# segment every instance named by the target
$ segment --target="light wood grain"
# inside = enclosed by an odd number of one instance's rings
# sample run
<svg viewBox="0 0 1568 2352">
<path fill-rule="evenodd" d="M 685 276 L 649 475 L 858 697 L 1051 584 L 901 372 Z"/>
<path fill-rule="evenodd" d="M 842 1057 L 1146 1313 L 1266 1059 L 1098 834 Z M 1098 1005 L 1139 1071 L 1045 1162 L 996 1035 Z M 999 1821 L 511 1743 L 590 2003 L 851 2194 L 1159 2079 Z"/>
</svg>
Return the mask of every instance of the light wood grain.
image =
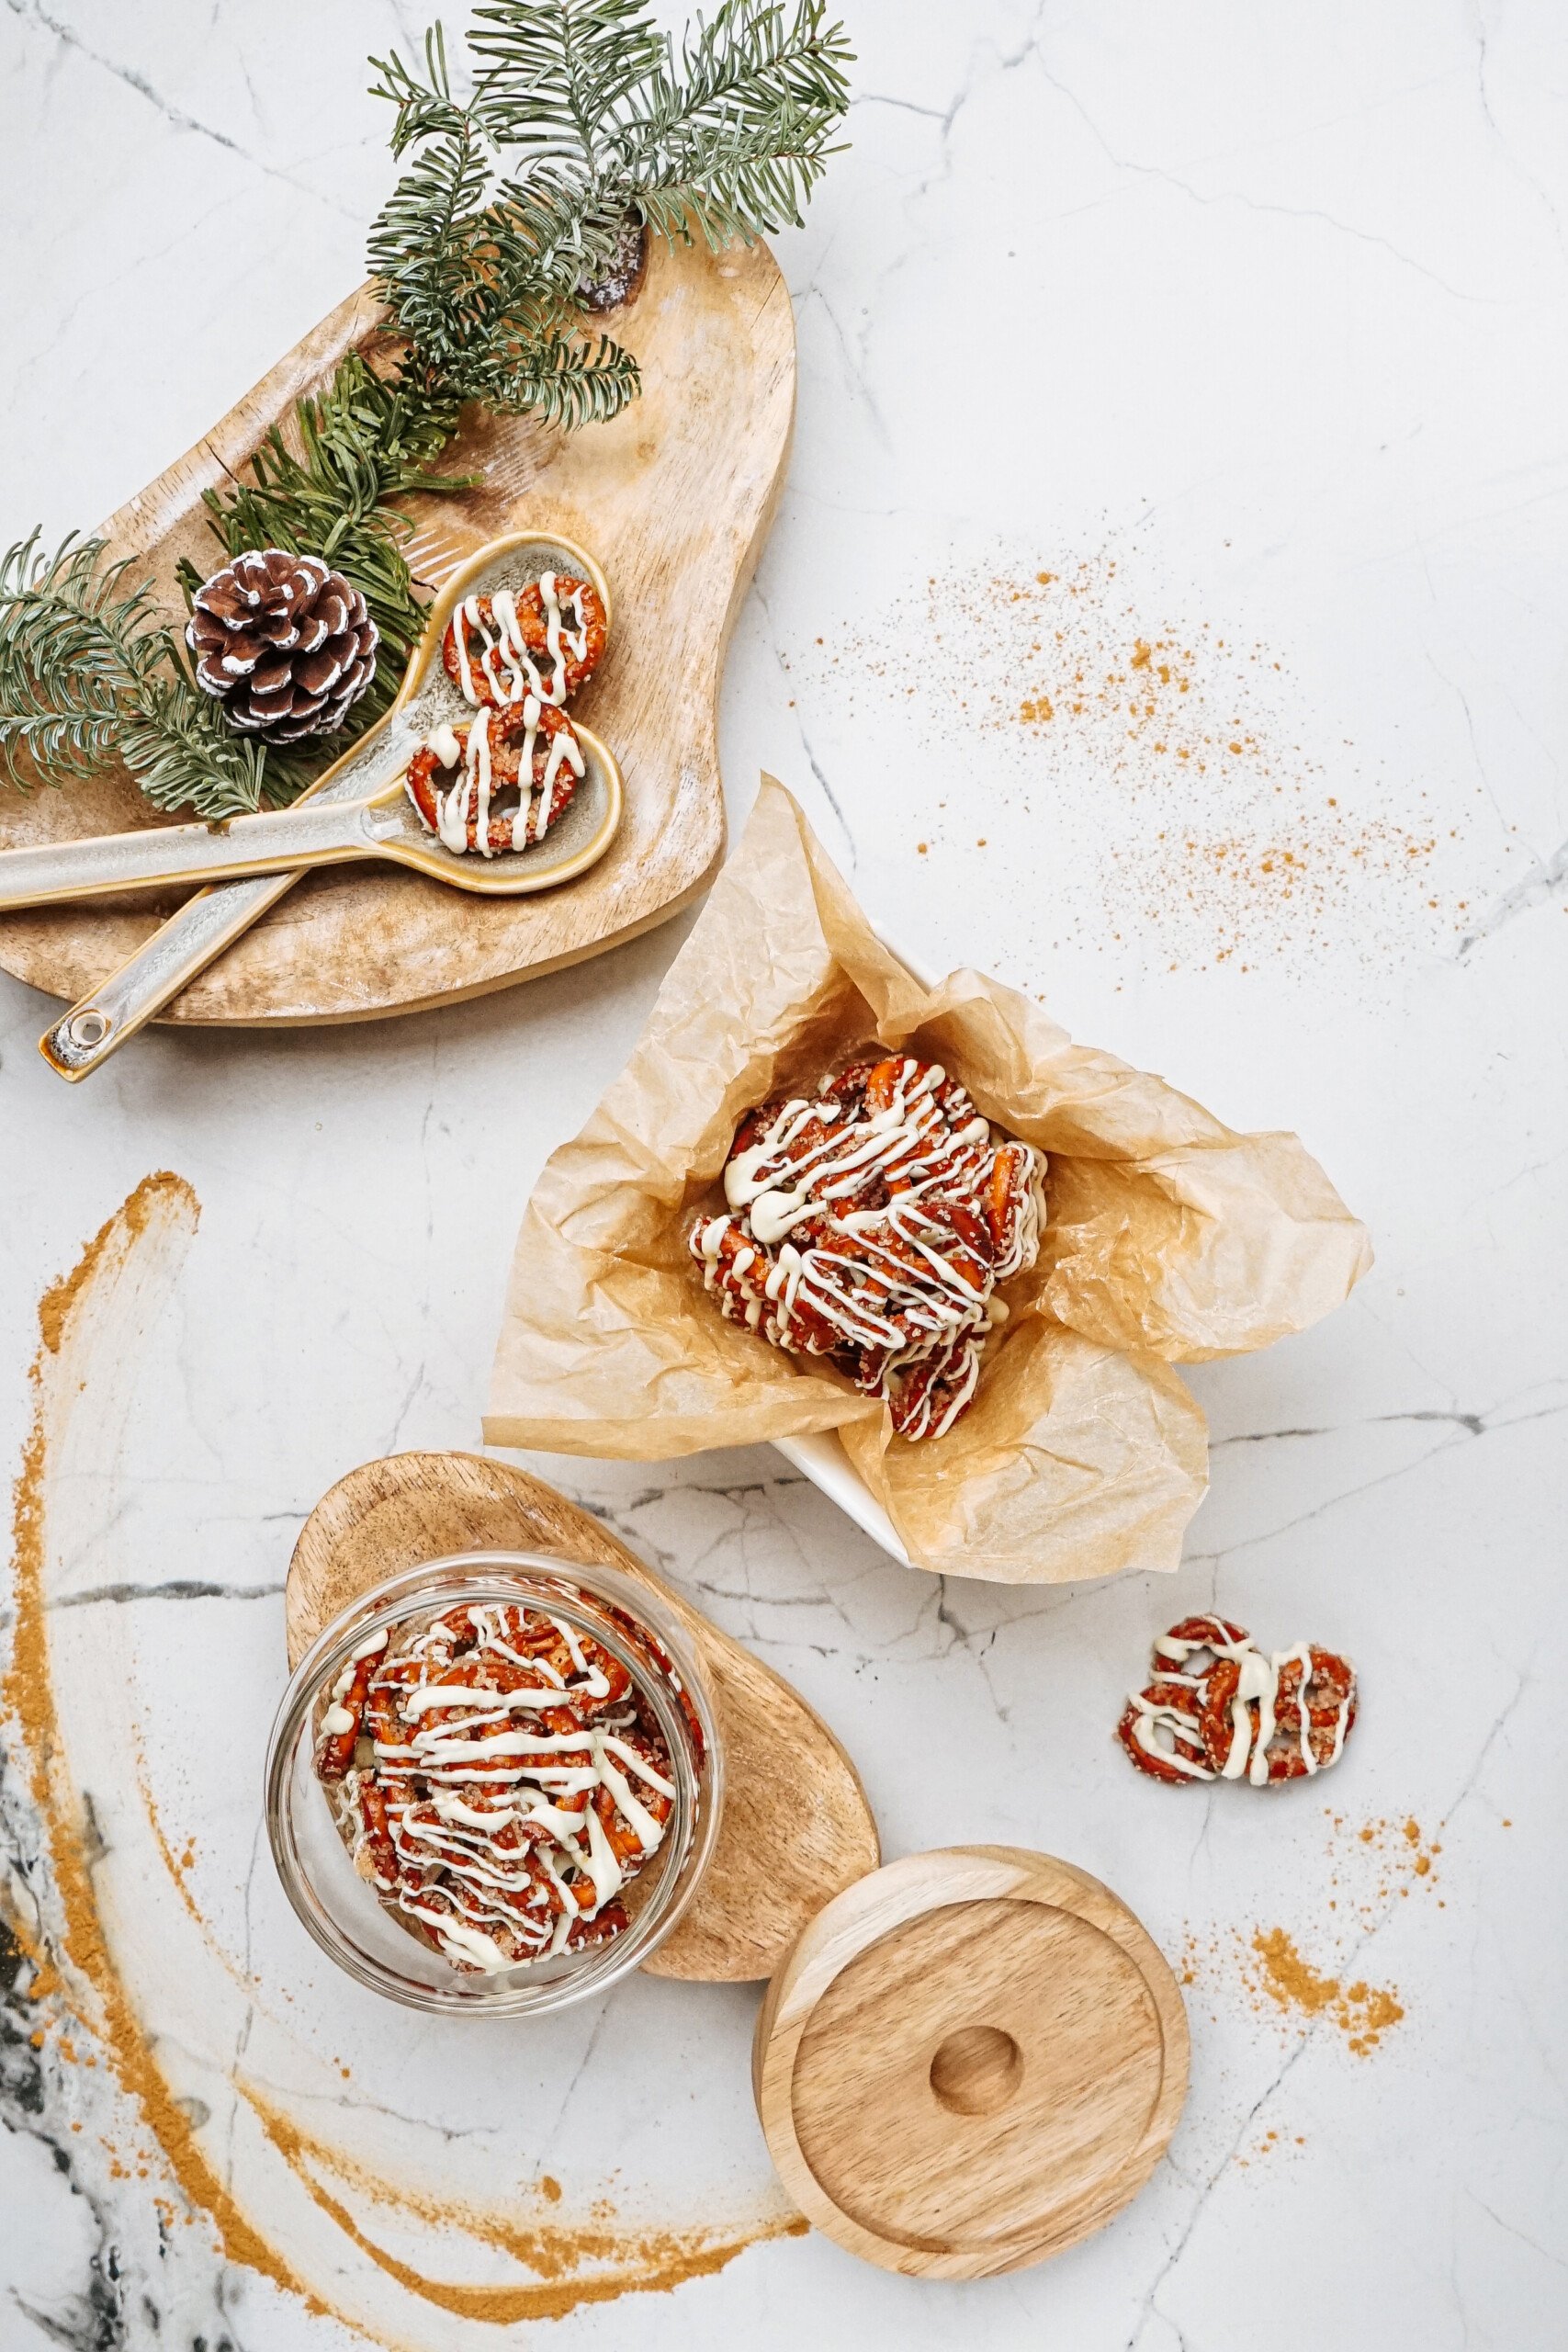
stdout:
<svg viewBox="0 0 1568 2352">
<path fill-rule="evenodd" d="M 644 393 L 617 421 L 565 437 L 524 420 L 471 413 L 441 470 L 484 475 L 483 486 L 456 498 L 413 501 L 415 577 L 432 589 L 487 539 L 521 529 L 560 532 L 591 548 L 611 580 L 616 621 L 604 666 L 572 707 L 615 751 L 626 785 L 626 812 L 616 841 L 591 874 L 536 899 L 471 903 L 417 876 L 349 867 L 308 876 L 160 1016 L 182 1023 L 294 1024 L 369 1018 L 472 997 L 577 962 L 664 922 L 705 889 L 724 853 L 724 817 L 716 744 L 716 700 L 725 647 L 781 485 L 793 421 L 795 345 L 789 294 L 766 247 L 671 251 L 657 245 L 637 300 L 603 322 L 640 358 Z M 114 552 L 141 560 L 171 613 L 180 608 L 174 573 L 182 555 L 208 570 L 219 559 L 198 501 L 242 466 L 265 432 L 352 346 L 375 348 L 379 313 L 364 290 L 344 302 L 197 445 L 105 526 Z M 178 893 L 15 913 L 0 921 L 0 964 L 35 987 L 74 1001 L 121 964 L 180 900 Z M 110 773 L 84 785 L 0 797 L 0 845 L 17 846 L 161 822 L 128 776 Z"/>
<path fill-rule="evenodd" d="M 586 1511 L 539 1480 L 510 1465 L 466 1454 L 411 1453 L 377 1461 L 350 1473 L 321 1499 L 301 1531 L 287 1578 L 286 1620 L 290 1666 L 297 1663 L 321 1628 L 368 1586 L 424 1561 L 473 1548 L 531 1550 L 620 1569 L 659 1593 L 691 1634 L 708 1679 L 724 1747 L 728 1785 L 716 1847 L 690 1908 L 647 1966 L 651 1973 L 708 1981 L 753 1980 L 772 1973 L 805 1926 L 836 1894 L 877 1867 L 876 1828 L 855 1770 L 833 1735 L 791 1687 L 712 1623 Z"/>
<path fill-rule="evenodd" d="M 785 2187 L 809 2220 L 862 2258 L 911 2275 L 965 2278 L 1018 2269 L 1060 2251 L 1104 2225 L 1137 2193 L 1169 2141 L 1186 2094 L 1189 2039 L 1179 1993 L 1164 1958 L 1131 1911 L 1094 1878 L 1054 1858 L 1011 1848 L 969 1847 L 912 1856 L 849 1888 L 809 1925 L 766 1994 L 754 2043 L 753 2082 L 765 2136 Z"/>
</svg>

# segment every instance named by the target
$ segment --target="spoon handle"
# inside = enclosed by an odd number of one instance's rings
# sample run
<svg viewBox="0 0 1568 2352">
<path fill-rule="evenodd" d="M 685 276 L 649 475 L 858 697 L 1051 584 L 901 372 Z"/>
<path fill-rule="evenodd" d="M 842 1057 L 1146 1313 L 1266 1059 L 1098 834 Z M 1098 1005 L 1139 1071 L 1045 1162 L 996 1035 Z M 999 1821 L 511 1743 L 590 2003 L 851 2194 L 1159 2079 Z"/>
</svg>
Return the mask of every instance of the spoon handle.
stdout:
<svg viewBox="0 0 1568 2352">
<path fill-rule="evenodd" d="M 61 1016 L 39 1040 L 39 1051 L 57 1074 L 73 1082 L 90 1074 L 231 945 L 301 878 L 299 870 L 218 883 L 195 894 L 122 965 Z"/>
<path fill-rule="evenodd" d="M 0 854 L 0 911 L 190 880 L 205 881 L 375 854 L 361 803 L 311 802 L 277 811 L 242 816 L 221 826 L 197 823 L 41 844 Z"/>
<path fill-rule="evenodd" d="M 199 890 L 164 922 L 128 960 L 56 1021 L 39 1040 L 39 1051 L 56 1073 L 73 1081 L 86 1077 L 243 934 L 301 878 L 299 868 L 241 880 L 217 881 Z M 395 711 L 303 795 L 296 808 L 359 802 L 383 791 L 406 765 L 412 741 L 407 722 Z"/>
</svg>

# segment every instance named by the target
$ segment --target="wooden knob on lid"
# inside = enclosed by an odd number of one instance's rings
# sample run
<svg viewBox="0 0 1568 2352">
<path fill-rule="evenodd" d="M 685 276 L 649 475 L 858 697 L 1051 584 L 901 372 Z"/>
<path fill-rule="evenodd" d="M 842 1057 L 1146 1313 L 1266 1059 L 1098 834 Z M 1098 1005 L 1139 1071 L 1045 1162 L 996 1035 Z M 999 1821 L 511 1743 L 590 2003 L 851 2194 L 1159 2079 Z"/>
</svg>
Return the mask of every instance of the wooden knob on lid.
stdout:
<svg viewBox="0 0 1568 2352">
<path fill-rule="evenodd" d="M 806 1929 L 768 1987 L 754 2041 L 753 2081 L 762 2127 L 781 2177 L 808 2220 L 851 2251 L 886 2268 L 930 2277 L 969 2278 L 1025 2267 L 1100 2229 L 1137 2193 L 1168 2143 L 1186 2095 L 1189 2041 L 1181 1998 L 1168 1965 L 1139 1921 L 1107 1887 L 1068 1864 L 1026 1849 L 974 1846 L 920 1854 L 885 1867 L 837 1895 Z"/>
</svg>

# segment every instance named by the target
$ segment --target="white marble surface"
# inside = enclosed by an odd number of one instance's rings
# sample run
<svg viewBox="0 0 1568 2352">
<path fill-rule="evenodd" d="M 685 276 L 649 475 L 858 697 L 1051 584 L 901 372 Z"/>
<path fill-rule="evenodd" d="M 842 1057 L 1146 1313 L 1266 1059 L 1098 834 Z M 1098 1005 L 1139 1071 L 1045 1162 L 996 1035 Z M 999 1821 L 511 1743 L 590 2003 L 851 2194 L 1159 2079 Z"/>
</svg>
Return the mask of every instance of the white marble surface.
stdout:
<svg viewBox="0 0 1568 2352">
<path fill-rule="evenodd" d="M 931 961 L 986 959 L 1082 1035 L 1168 1075 L 1235 1125 L 1297 1128 L 1373 1230 L 1379 1264 L 1347 1309 L 1295 1343 L 1191 1376 L 1214 1429 L 1213 1483 L 1177 1579 L 1017 1592 L 900 1571 L 766 1451 L 650 1469 L 545 1463 L 810 1695 L 859 1758 L 891 1852 L 981 1838 L 1041 1844 L 1107 1877 L 1191 1971 L 1192 2097 L 1168 2163 L 1112 2229 L 1040 2271 L 963 2289 L 886 2278 L 815 2238 L 755 2245 L 715 2277 L 558 2322 L 552 2343 L 1135 2346 L 1145 2352 L 1563 2344 L 1562 1536 L 1568 561 L 1568 22 L 1550 0 L 1138 0 L 1090 6 L 856 0 L 853 134 L 801 233 L 780 241 L 800 324 L 800 422 L 788 488 L 728 662 L 722 746 L 736 815 L 764 764 L 795 787 L 870 907 Z M 279 1585 L 297 1523 L 344 1467 L 400 1446 L 475 1444 L 506 1260 L 533 1174 L 623 1060 L 681 926 L 574 974 L 430 1018 L 281 1037 L 148 1035 L 84 1089 L 60 1087 L 32 1049 L 50 1005 L 0 982 L 0 1405 L 8 1463 L 25 1441 L 36 1300 L 144 1173 L 171 1167 L 200 1195 L 201 1225 L 146 1330 L 109 1329 L 55 1493 L 54 1639 L 72 1688 L 66 1743 L 105 1840 L 98 1879 L 153 2046 L 238 2196 L 259 2164 L 220 2104 L 245 2066 L 296 2088 L 347 2064 L 321 2127 L 477 2197 L 553 2170 L 574 2213 L 597 2197 L 677 2227 L 764 2211 L 773 2193 L 744 2075 L 752 1994 L 650 1984 L 539 2034 L 437 2036 L 332 1980 L 285 1910 L 256 1838 L 259 1756 L 282 1674 Z M 91 522 L 160 468 L 353 283 L 387 166 L 361 60 L 421 29 L 414 1 L 12 0 L 1 15 L 6 534 Z M 151 2150 L 141 2177 L 109 2079 L 17 2034 L 0 2070 L 0 2344 L 325 2352 L 354 2335 L 214 2249 Z M 1108 1736 L 1151 1632 L 1212 1598 L 1266 1637 L 1343 1645 L 1364 1671 L 1365 1720 L 1335 1779 L 1268 1800 L 1145 1786 Z M 402 2292 L 300 2199 L 263 2220 L 397 2344 L 519 2341 Z M 1404 2013 L 1363 2055 L 1334 2018 L 1269 2002 L 1251 1938 L 1279 1928 L 1319 1972 L 1393 1993 Z M 151 1849 L 123 1745 L 133 1732 L 210 1948 Z M 39 1878 L 16 1779 L 10 1821 L 25 1881 Z"/>
</svg>

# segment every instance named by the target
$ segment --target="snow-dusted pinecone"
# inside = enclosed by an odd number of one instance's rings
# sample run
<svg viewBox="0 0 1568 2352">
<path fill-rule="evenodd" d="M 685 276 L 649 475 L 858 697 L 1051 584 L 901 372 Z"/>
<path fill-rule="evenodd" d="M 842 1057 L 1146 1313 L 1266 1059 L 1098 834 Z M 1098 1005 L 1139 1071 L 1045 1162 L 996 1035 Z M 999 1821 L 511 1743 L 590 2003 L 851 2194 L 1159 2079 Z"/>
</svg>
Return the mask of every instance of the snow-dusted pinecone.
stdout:
<svg viewBox="0 0 1568 2352">
<path fill-rule="evenodd" d="M 243 552 L 208 580 L 197 594 L 186 634 L 200 686 L 222 702 L 230 724 L 271 744 L 289 744 L 336 729 L 374 675 L 378 633 L 360 592 L 318 557 L 269 548 Z"/>
</svg>

